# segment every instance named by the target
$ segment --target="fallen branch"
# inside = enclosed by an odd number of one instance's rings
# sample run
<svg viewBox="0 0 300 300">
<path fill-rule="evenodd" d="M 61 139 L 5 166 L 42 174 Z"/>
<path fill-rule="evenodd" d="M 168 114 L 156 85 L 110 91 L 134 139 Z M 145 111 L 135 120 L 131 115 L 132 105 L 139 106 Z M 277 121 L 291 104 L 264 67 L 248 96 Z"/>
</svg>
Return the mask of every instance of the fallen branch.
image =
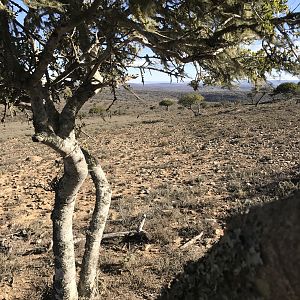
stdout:
<svg viewBox="0 0 300 300">
<path fill-rule="evenodd" d="M 203 236 L 204 232 L 202 231 L 201 233 L 190 240 L 178 248 L 183 249 L 184 249 L 195 243 Z"/>
<path fill-rule="evenodd" d="M 146 214 L 144 214 L 140 224 L 137 229 L 137 232 L 139 232 L 143 231 L 143 227 L 145 223 L 146 218 Z"/>
<path fill-rule="evenodd" d="M 102 240 L 107 239 L 111 239 L 121 237 L 128 237 L 132 236 L 139 237 L 144 237 L 148 238 L 147 236 L 147 232 L 143 230 L 143 227 L 145 223 L 146 218 L 146 214 L 144 214 L 142 219 L 139 225 L 136 230 L 126 231 L 113 233 L 109 233 L 103 234 L 102 239 Z M 53 241 L 51 240 L 49 245 L 47 246 L 34 248 L 27 251 L 23 254 L 22 255 L 24 256 L 34 254 L 40 254 L 48 252 L 52 249 L 53 245 Z M 74 244 L 77 244 L 86 239 L 84 238 L 75 238 L 74 240 Z M 17 232 L 9 235 L 9 236 L 13 236 L 19 233 Z"/>
<path fill-rule="evenodd" d="M 139 225 L 136 230 L 120 232 L 113 233 L 109 233 L 103 234 L 102 240 L 104 239 L 108 239 L 118 237 L 124 237 L 130 235 L 137 234 L 146 233 L 143 229 L 143 227 L 145 223 L 146 218 L 146 214 L 144 214 L 142 219 Z"/>
<path fill-rule="evenodd" d="M 143 230 L 143 227 L 145 223 L 146 218 L 146 214 L 144 214 L 142 219 L 139 225 L 136 230 L 127 231 L 111 233 L 104 233 L 102 237 L 102 240 L 107 239 L 109 239 L 121 237 L 125 237 L 131 235 L 147 234 L 146 231 Z M 83 238 L 77 238 L 75 239 L 74 240 L 75 245 L 85 239 Z"/>
</svg>

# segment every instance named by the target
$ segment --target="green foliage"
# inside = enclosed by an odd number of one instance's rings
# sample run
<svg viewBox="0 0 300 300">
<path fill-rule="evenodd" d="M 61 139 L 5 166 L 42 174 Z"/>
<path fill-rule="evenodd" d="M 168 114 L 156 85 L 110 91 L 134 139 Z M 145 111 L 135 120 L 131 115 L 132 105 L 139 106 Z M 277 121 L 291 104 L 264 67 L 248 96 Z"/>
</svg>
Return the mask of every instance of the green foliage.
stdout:
<svg viewBox="0 0 300 300">
<path fill-rule="evenodd" d="M 101 107 L 103 106 L 98 106 L 94 105 L 93 107 L 89 109 L 89 114 L 94 115 L 98 115 L 103 116 L 106 112 L 105 108 Z"/>
<path fill-rule="evenodd" d="M 292 82 L 286 82 L 279 85 L 274 89 L 274 93 L 277 94 L 287 94 L 285 93 L 299 94 L 300 92 L 300 85 Z"/>
<path fill-rule="evenodd" d="M 152 0 L 142 0 L 144 1 L 136 0 L 129 0 L 129 7 L 130 7 L 133 14 L 136 19 L 143 23 L 143 25 L 149 29 L 153 30 L 156 23 L 153 17 L 157 8 L 154 1 Z"/>
<path fill-rule="evenodd" d="M 168 110 L 170 106 L 172 106 L 174 103 L 175 102 L 171 99 L 165 98 L 167 99 L 164 99 L 161 101 L 159 103 L 160 106 L 166 107 L 166 110 Z"/>
<path fill-rule="evenodd" d="M 194 105 L 201 104 L 199 103 L 203 102 L 204 98 L 203 96 L 197 93 L 189 93 L 180 97 L 178 104 L 183 106 L 184 107 L 190 108 Z"/>
<path fill-rule="evenodd" d="M 51 0 L 53 1 L 47 0 L 24 0 L 24 3 L 29 7 L 34 9 L 43 8 L 57 9 L 59 11 L 63 11 L 63 3 L 62 5 L 61 1 L 57 1 Z"/>
<path fill-rule="evenodd" d="M 178 104 L 189 109 L 193 112 L 195 116 L 199 116 L 201 114 L 200 111 L 200 107 L 205 107 L 204 101 L 204 97 L 198 93 L 190 93 L 182 95 L 178 101 Z"/>
<path fill-rule="evenodd" d="M 256 85 L 266 78 L 266 74 L 281 69 L 299 75 L 300 67 L 297 55 L 298 51 L 292 42 L 300 33 L 300 13 L 288 13 L 286 0 L 232 0 L 216 1 L 212 0 L 168 1 L 137 0 L 119 1 L 98 1 L 24 0 L 22 5 L 12 0 L 0 1 L 0 85 L 32 95 L 31 87 L 36 87 L 53 102 L 58 102 L 61 95 L 75 103 L 72 111 L 75 115 L 89 99 L 103 88 L 110 87 L 116 97 L 115 88 L 125 83 L 128 77 L 127 69 L 138 69 L 143 81 L 145 71 L 158 70 L 178 79 L 185 76 L 185 64 L 194 63 L 197 77 L 190 84 L 195 91 L 200 83 L 229 85 L 233 80 L 249 78 Z M 263 49 L 252 51 L 246 46 L 257 40 L 263 40 Z M 49 128 L 60 128 L 49 123 L 67 119 L 48 116 Z M 145 56 L 141 50 L 147 46 L 151 51 Z M 141 60 L 142 64 L 135 64 L 135 60 Z M 61 110 L 64 114 L 71 110 Z"/>
<path fill-rule="evenodd" d="M 265 78 L 266 73 L 281 69 L 294 74 L 300 74 L 300 65 L 292 41 L 300 32 L 300 13 L 290 13 L 286 11 L 286 0 L 226 0 L 222 1 L 208 0 L 179 0 L 157 1 L 150 0 L 100 1 L 24 0 L 23 2 L 15 0 L 0 1 L 0 87 L 8 97 L 9 101 L 16 102 L 15 92 L 30 96 L 35 132 L 34 141 L 41 141 L 59 152 L 63 156 L 70 154 L 70 150 L 77 149 L 78 145 L 74 138 L 75 120 L 84 104 L 104 88 L 109 86 L 116 101 L 117 97 L 116 89 L 119 85 L 124 86 L 128 78 L 127 70 L 137 69 L 143 78 L 145 71 L 158 70 L 178 79 L 185 76 L 184 66 L 193 62 L 197 73 L 193 88 L 197 82 L 230 84 L 234 79 L 249 78 L 255 83 Z M 62 288 L 56 290 L 55 298 L 69 298 L 66 286 L 69 277 L 73 287 L 75 275 L 71 273 L 55 275 L 55 285 Z M 192 110 L 195 115 L 200 115 L 200 103 L 204 102 L 201 95 L 195 93 L 184 95 L 178 103 Z M 263 49 L 255 52 L 244 47 L 257 40 L 263 40 Z M 93 115 L 99 115 L 104 119 L 106 111 L 103 107 L 94 105 L 88 112 Z M 60 271 L 63 251 L 57 250 L 59 254 L 55 262 L 55 269 Z M 64 107 L 56 105 L 61 92 L 66 99 Z M 67 184 L 71 177 L 65 167 L 67 177 L 63 177 Z M 146 56 L 141 50 L 146 47 L 151 50 Z M 72 252 L 68 258 L 73 261 Z M 54 238 L 55 243 L 63 242 Z M 71 162 L 64 160 L 66 165 Z M 75 191 L 72 197 L 77 197 Z M 143 64 L 136 64 L 137 60 Z"/>
<path fill-rule="evenodd" d="M 59 95 L 59 99 L 62 99 L 68 101 L 68 98 L 69 100 L 72 96 L 72 91 L 67 85 L 60 93 Z"/>
</svg>

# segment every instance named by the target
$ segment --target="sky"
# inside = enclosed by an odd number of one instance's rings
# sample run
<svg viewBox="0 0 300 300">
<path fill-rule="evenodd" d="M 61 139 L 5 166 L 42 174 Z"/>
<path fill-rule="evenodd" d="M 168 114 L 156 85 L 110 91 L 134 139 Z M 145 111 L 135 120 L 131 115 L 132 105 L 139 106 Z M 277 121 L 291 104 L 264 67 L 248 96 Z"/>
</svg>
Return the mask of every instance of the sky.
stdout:
<svg viewBox="0 0 300 300">
<path fill-rule="evenodd" d="M 166 74 L 159 72 L 155 71 L 151 71 L 151 73 L 146 71 L 144 75 L 144 80 L 147 85 L 147 83 L 170 82 L 170 77 Z M 289 74 L 283 72 L 279 74 L 277 73 L 272 74 L 269 79 L 280 80 L 300 80 L 300 75 L 299 77 L 295 77 Z M 188 82 L 192 79 L 193 79 L 195 75 L 195 71 L 192 65 L 192 64 L 185 66 L 185 71 L 188 75 L 191 78 L 186 78 L 185 77 L 184 82 Z M 289 0 L 288 5 L 291 11 L 300 12 L 300 0 Z M 133 80 L 129 81 L 131 83 L 142 83 L 140 75 L 139 77 Z M 130 74 L 134 74 L 136 75 L 140 74 L 138 69 L 133 69 L 135 70 L 130 70 Z M 259 42 L 255 44 L 254 45 L 254 49 L 255 48 L 259 47 L 260 43 Z M 176 82 L 176 78 L 173 78 L 172 82 Z"/>
<path fill-rule="evenodd" d="M 160 72 L 154 71 L 149 72 L 147 70 L 144 76 L 144 83 L 150 83 L 165 82 L 170 83 L 170 77 L 166 74 Z M 189 82 L 195 77 L 196 73 L 194 68 L 192 64 L 185 65 L 185 71 L 188 77 L 184 79 L 184 82 Z M 282 73 L 280 74 L 273 74 L 271 79 L 280 80 L 300 80 L 300 76 L 298 77 L 292 77 L 290 74 Z M 300 0 L 288 0 L 288 5 L 291 11 L 295 11 L 300 12 Z M 132 75 L 139 75 L 139 69 L 132 69 L 128 71 Z M 142 83 L 141 76 L 128 82 L 132 83 Z M 256 48 L 260 47 L 260 42 L 255 43 L 253 47 Z M 146 54 L 151 54 L 149 49 L 142 53 Z M 16 0 L 17 3 L 21 4 L 23 2 L 20 0 Z M 176 78 L 172 78 L 172 82 L 176 82 Z M 136 62 L 137 65 L 143 62 Z M 300 38 L 299 40 L 299 47 L 300 45 Z"/>
</svg>

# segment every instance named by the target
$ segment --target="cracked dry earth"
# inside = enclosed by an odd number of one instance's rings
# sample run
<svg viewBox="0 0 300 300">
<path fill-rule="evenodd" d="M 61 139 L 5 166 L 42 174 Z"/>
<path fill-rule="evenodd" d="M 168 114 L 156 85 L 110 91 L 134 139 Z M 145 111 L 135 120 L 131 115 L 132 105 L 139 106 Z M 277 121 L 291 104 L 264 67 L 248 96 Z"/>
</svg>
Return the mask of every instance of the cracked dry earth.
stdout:
<svg viewBox="0 0 300 300">
<path fill-rule="evenodd" d="M 256 107 L 244 105 L 209 106 L 201 117 L 195 118 L 187 111 L 171 107 L 169 113 L 158 107 L 159 99 L 148 103 L 127 101 L 123 115 L 114 116 L 106 122 L 94 116 L 83 119 L 86 125 L 80 139 L 82 144 L 100 159 L 113 189 L 113 197 L 106 232 L 115 232 L 136 229 L 144 213 L 147 217 L 144 228 L 148 235 L 148 240 L 142 241 L 115 239 L 103 241 L 100 256 L 100 270 L 98 280 L 98 299 L 157 299 L 162 292 L 162 299 L 167 299 L 165 289 L 179 273 L 188 276 L 189 268 L 184 266 L 207 257 L 230 228 L 229 221 L 234 216 L 244 214 L 256 207 L 282 200 L 299 189 L 299 136 L 300 106 L 289 101 Z M 51 238 L 51 222 L 50 217 L 54 195 L 51 189 L 51 182 L 63 172 L 60 158 L 45 146 L 32 143 L 30 137 L 33 130 L 26 122 L 9 121 L 1 127 L 0 190 L 0 299 L 45 299 L 50 286 L 53 269 L 52 254 L 48 249 Z M 93 206 L 94 192 L 91 181 L 87 180 L 78 197 L 74 219 L 74 234 L 76 238 L 83 238 Z M 82 240 L 75 245 L 79 264 L 84 244 Z M 207 282 L 211 272 L 210 268 L 202 268 L 201 275 Z M 187 299 L 222 299 L 206 296 L 204 286 L 202 296 L 195 296 Z M 129 106 L 143 112 L 137 116 L 133 109 L 126 111 Z M 189 245 L 185 243 L 200 235 L 201 236 Z M 223 261 L 229 264 L 233 262 L 224 256 Z M 183 288 L 187 284 L 181 279 Z M 222 264 L 218 257 L 217 264 Z M 246 296 L 242 299 L 253 299 Z M 224 299 L 239 299 L 234 297 Z M 173 295 L 169 299 L 177 298 Z"/>
</svg>

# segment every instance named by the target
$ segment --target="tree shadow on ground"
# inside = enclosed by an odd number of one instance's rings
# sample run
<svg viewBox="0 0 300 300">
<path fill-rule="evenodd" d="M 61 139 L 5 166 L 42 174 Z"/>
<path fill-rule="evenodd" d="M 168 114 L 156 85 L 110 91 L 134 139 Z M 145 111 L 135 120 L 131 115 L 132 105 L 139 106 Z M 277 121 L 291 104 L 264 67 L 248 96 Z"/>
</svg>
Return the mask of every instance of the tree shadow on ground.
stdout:
<svg viewBox="0 0 300 300">
<path fill-rule="evenodd" d="M 183 273 L 178 275 L 173 281 L 169 287 L 165 287 L 157 300 L 174 300 L 178 299 L 187 300 L 207 299 L 212 300 L 250 300 L 255 299 L 278 300 L 293 300 L 300 299 L 300 196 L 300 192 L 297 192 L 290 197 L 252 208 L 246 213 L 232 217 L 222 238 L 210 250 L 205 256 L 196 262 L 191 262 L 186 265 Z"/>
</svg>

